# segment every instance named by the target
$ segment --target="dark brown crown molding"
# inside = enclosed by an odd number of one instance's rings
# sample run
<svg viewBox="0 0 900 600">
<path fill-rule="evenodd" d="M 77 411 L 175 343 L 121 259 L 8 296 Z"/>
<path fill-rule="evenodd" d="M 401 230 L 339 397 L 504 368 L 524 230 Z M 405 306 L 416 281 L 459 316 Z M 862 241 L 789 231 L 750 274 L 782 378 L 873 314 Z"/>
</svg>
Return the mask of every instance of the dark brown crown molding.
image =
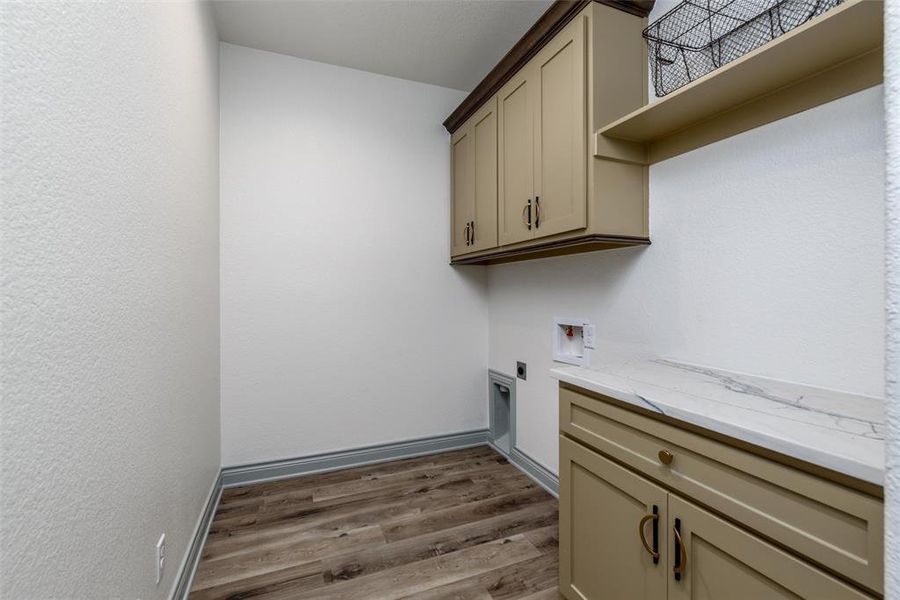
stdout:
<svg viewBox="0 0 900 600">
<path fill-rule="evenodd" d="M 536 22 L 463 101 L 442 124 L 451 134 L 463 123 L 486 101 L 498 91 L 510 78 L 588 4 L 592 0 L 556 0 Z M 607 5 L 642 18 L 647 16 L 652 8 L 655 0 L 593 0 L 602 4 Z"/>
<path fill-rule="evenodd" d="M 651 245 L 650 239 L 645 237 L 621 236 L 615 236 L 595 234 L 585 234 L 578 237 L 533 244 L 524 247 L 512 249 L 502 247 L 474 256 L 465 256 L 453 258 L 449 264 L 453 265 L 486 265 L 564 255 L 632 246 Z"/>
</svg>

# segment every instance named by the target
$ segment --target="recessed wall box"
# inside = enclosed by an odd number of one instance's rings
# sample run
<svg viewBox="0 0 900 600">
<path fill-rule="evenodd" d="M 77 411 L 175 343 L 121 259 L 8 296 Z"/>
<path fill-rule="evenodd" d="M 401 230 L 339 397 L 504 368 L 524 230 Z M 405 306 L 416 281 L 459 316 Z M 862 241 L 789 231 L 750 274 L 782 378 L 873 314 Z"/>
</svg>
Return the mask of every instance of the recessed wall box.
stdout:
<svg viewBox="0 0 900 600">
<path fill-rule="evenodd" d="M 516 378 L 489 369 L 489 407 L 490 441 L 501 452 L 508 456 L 515 446 L 515 392 Z"/>
<path fill-rule="evenodd" d="M 585 366 L 589 364 L 587 349 L 591 348 L 594 344 L 594 331 L 593 324 L 583 319 L 565 318 L 555 318 L 553 324 L 554 346 L 554 360 L 563 363 L 581 366 Z"/>
</svg>

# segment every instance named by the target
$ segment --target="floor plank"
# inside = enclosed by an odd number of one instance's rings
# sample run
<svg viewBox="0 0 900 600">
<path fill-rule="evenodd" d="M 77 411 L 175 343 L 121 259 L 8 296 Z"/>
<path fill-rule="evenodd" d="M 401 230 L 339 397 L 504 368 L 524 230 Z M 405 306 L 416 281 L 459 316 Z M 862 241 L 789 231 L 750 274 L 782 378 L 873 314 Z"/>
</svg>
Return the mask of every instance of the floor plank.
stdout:
<svg viewBox="0 0 900 600">
<path fill-rule="evenodd" d="M 192 587 L 190 600 L 237 599 L 270 600 L 316 598 L 383 600 L 405 598 L 463 600 L 544 600 L 557 597 L 558 541 L 556 500 L 487 446 L 241 487 L 223 491 Z"/>
<path fill-rule="evenodd" d="M 319 557 L 335 553 L 345 549 L 382 544 L 385 540 L 379 526 L 369 526 L 348 532 L 334 535 L 317 537 L 297 542 L 267 548 L 257 552 L 249 552 L 233 555 L 223 559 L 206 561 L 199 564 L 195 579 L 195 589 L 217 586 L 244 578 L 319 561 Z"/>
<path fill-rule="evenodd" d="M 234 600 L 241 599 L 276 598 L 281 594 L 287 594 L 287 598 L 302 591 L 323 587 L 324 583 L 322 565 L 317 562 L 312 562 L 237 580 L 211 587 L 200 589 L 193 586 L 189 596 L 189 600 L 214 600 L 227 599 Z"/>
<path fill-rule="evenodd" d="M 310 593 L 297 595 L 298 600 L 312 598 L 323 600 L 368 600 L 374 598 L 388 600 L 414 595 L 451 582 L 541 556 L 540 552 L 522 535 L 513 536 L 489 542 L 470 548 L 413 563 L 406 564 L 345 582 L 338 582 Z"/>
<path fill-rule="evenodd" d="M 509 565 L 503 568 L 495 569 L 431 589 L 425 592 L 408 596 L 402 600 L 442 600 L 448 598 L 486 597 L 496 600 L 523 599 L 535 594 L 550 593 L 557 589 L 557 564 L 546 556 L 540 556 Z"/>
<path fill-rule="evenodd" d="M 477 484 L 466 478 L 435 484 L 430 484 L 406 491 L 390 490 L 390 494 L 365 499 L 361 502 L 345 503 L 338 506 L 317 506 L 315 510 L 307 510 L 276 522 L 261 523 L 254 526 L 246 525 L 229 529 L 218 524 L 212 529 L 203 552 L 203 557 L 213 559 L 251 546 L 259 548 L 271 543 L 278 543 L 290 537 L 303 538 L 316 529 L 347 531 L 374 523 L 388 523 L 399 517 L 430 513 L 451 506 L 459 505 L 521 490 L 535 490 L 537 486 L 519 472 L 510 474 L 498 474 L 493 485 Z"/>
<path fill-rule="evenodd" d="M 304 476 L 223 489 L 222 505 L 226 505 L 273 494 L 288 490 L 301 490 L 327 484 L 356 479 L 377 477 L 392 473 L 414 470 L 418 468 L 428 467 L 496 455 L 488 446 L 481 446 L 463 450 L 359 467 Z"/>
<path fill-rule="evenodd" d="M 555 500 L 550 499 L 538 504 L 480 521 L 430 533 L 363 550 L 357 549 L 332 556 L 323 560 L 326 580 L 346 580 L 404 564 L 418 561 L 521 533 L 528 533 L 537 526 L 555 525 L 557 518 L 557 508 Z"/>
</svg>

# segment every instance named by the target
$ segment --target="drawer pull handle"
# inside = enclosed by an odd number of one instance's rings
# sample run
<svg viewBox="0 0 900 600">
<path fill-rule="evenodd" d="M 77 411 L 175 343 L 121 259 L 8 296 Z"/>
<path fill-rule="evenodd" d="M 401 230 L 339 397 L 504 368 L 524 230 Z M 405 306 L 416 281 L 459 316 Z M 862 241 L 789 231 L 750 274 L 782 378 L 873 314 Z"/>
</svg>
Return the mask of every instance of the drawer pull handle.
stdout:
<svg viewBox="0 0 900 600">
<path fill-rule="evenodd" d="M 645 550 L 650 554 L 653 559 L 654 564 L 658 564 L 659 559 L 658 544 L 658 521 L 659 517 L 658 512 L 658 508 L 655 504 L 653 507 L 653 513 L 645 516 L 640 520 L 638 530 L 640 539 Z M 649 520 L 653 520 L 653 545 L 652 547 L 648 544 L 644 535 L 644 526 Z"/>
<path fill-rule="evenodd" d="M 664 449 L 659 451 L 658 456 L 661 463 L 665 465 L 671 465 L 674 459 L 674 454 L 668 450 Z"/>
<path fill-rule="evenodd" d="M 682 574 L 686 571 L 688 560 L 687 551 L 680 534 L 680 519 L 675 519 L 675 526 L 672 528 L 675 536 L 675 562 L 673 569 L 674 579 L 680 582 Z"/>
</svg>

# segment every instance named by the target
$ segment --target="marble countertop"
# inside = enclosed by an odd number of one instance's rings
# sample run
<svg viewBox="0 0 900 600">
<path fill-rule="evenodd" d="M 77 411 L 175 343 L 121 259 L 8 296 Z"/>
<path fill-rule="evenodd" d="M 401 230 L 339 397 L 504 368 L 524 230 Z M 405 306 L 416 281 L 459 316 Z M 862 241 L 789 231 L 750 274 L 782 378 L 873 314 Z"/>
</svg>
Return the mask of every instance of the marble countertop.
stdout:
<svg viewBox="0 0 900 600">
<path fill-rule="evenodd" d="M 563 366 L 551 370 L 552 376 L 561 381 L 724 435 L 878 485 L 883 485 L 885 424 L 883 399 L 851 394 L 676 362 L 659 358 L 595 356 L 590 368 Z"/>
</svg>

